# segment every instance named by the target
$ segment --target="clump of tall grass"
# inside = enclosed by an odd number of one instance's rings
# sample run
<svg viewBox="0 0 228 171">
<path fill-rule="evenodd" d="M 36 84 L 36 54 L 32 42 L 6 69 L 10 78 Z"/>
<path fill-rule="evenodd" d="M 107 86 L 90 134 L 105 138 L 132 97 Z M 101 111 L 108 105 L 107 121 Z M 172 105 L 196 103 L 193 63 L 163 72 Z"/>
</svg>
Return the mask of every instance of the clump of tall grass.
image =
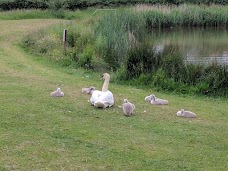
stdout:
<svg viewBox="0 0 228 171">
<path fill-rule="evenodd" d="M 96 37 L 101 41 L 96 43 L 100 47 L 97 49 L 103 49 L 103 57 L 106 62 L 110 63 L 111 66 L 114 70 L 118 68 L 122 63 L 126 62 L 126 56 L 129 49 L 129 48 L 134 47 L 142 41 L 143 41 L 145 33 L 145 23 L 141 15 L 137 15 L 137 14 L 131 11 L 120 11 L 122 12 L 114 13 L 110 13 L 106 15 L 99 20 L 97 25 L 95 29 L 95 37 Z M 101 44 L 100 42 L 103 42 L 101 48 Z"/>
</svg>

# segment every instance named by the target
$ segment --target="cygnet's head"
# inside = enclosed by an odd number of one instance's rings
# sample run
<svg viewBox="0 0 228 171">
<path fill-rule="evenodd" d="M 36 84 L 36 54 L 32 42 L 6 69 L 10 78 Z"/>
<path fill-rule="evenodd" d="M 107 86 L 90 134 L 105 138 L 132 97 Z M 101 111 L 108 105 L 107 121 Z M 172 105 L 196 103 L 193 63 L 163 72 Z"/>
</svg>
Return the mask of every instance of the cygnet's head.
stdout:
<svg viewBox="0 0 228 171">
<path fill-rule="evenodd" d="M 154 94 L 151 94 L 150 96 L 151 100 L 155 100 L 155 98 L 156 98 Z"/>
<path fill-rule="evenodd" d="M 176 113 L 178 117 L 179 116 L 182 116 L 184 111 L 184 109 L 182 109 Z"/>
<path fill-rule="evenodd" d="M 123 100 L 124 103 L 128 103 L 128 100 L 126 99 Z"/>
<path fill-rule="evenodd" d="M 151 96 L 146 96 L 145 99 L 145 101 L 150 102 L 151 102 L 152 98 L 151 100 Z"/>
<path fill-rule="evenodd" d="M 89 88 L 89 94 L 92 94 L 95 90 L 95 86 L 94 88 L 93 86 Z"/>
<path fill-rule="evenodd" d="M 95 89 L 95 87 L 93 85 L 91 88 L 90 86 L 90 91 L 94 91 Z"/>
</svg>

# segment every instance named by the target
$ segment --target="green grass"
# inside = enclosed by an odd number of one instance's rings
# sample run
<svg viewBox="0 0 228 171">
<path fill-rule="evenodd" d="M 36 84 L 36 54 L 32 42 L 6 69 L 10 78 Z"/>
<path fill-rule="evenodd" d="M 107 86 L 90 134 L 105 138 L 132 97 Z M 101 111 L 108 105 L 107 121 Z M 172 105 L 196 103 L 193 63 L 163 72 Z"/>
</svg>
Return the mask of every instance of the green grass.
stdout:
<svg viewBox="0 0 228 171">
<path fill-rule="evenodd" d="M 40 28 L 44 28 L 67 21 L 37 19 L 37 20 L 10 20 L 0 21 L 0 105 L 0 170 L 181 170 L 224 170 L 228 168 L 227 123 L 228 119 L 227 115 L 228 107 L 226 99 L 183 96 L 158 92 L 151 90 L 137 89 L 133 87 L 117 85 L 111 82 L 109 89 L 113 92 L 115 99 L 115 106 L 104 110 L 95 109 L 87 101 L 91 96 L 81 93 L 81 87 L 94 85 L 97 89 L 101 89 L 100 74 L 79 69 L 63 68 L 58 65 L 25 52 L 18 44 L 24 35 Z M 144 97 L 152 93 L 160 97 L 169 100 L 170 104 L 166 106 L 153 106 L 144 101 Z M 137 106 L 133 117 L 124 117 L 120 106 L 125 97 Z M 188 119 L 176 117 L 176 111 L 185 108 L 194 112 L 199 116 L 195 119 Z M 65 94 L 64 98 L 52 98 L 48 95 L 57 87 L 61 87 Z"/>
<path fill-rule="evenodd" d="M 82 13 L 82 11 L 78 10 L 73 11 L 65 10 L 42 10 L 38 9 L 34 10 L 20 10 L 4 11 L 0 11 L 0 20 L 10 20 L 29 19 L 51 19 L 55 18 L 64 19 L 80 19 L 83 17 L 87 16 L 91 16 L 95 9 L 91 8 Z"/>
</svg>

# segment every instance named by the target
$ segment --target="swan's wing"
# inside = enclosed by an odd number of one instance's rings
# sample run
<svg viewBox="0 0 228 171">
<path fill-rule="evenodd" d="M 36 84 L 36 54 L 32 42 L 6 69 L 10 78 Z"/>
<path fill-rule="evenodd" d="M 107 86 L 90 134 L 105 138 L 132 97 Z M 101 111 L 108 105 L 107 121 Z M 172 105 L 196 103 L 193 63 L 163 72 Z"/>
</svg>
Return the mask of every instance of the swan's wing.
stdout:
<svg viewBox="0 0 228 171">
<path fill-rule="evenodd" d="M 107 92 L 99 92 L 98 94 L 94 94 L 94 93 L 91 95 L 95 95 L 91 97 L 92 102 L 91 100 L 91 102 L 92 104 L 97 103 L 101 103 L 105 104 L 106 108 L 107 106 L 111 107 L 114 103 L 114 101 L 113 94 L 109 91 L 105 91 Z"/>
<path fill-rule="evenodd" d="M 109 91 L 105 92 L 102 92 L 99 97 L 99 101 L 105 101 L 110 102 L 110 103 L 114 101 L 113 94 Z"/>
<path fill-rule="evenodd" d="M 103 92 L 96 90 L 94 91 L 93 92 L 91 96 L 90 101 L 92 104 L 93 106 L 94 104 L 99 98 L 102 94 Z"/>
</svg>

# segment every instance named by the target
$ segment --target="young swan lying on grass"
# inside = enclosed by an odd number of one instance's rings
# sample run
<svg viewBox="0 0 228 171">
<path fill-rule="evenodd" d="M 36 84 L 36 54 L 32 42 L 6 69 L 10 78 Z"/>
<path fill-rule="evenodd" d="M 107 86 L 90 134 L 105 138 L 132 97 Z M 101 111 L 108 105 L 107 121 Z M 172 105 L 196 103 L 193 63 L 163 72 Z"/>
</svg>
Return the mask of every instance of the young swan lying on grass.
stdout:
<svg viewBox="0 0 228 171">
<path fill-rule="evenodd" d="M 164 100 L 159 98 L 155 98 L 157 97 L 153 94 L 149 95 L 151 96 L 146 96 L 145 99 L 146 101 L 152 104 L 159 105 L 167 105 L 168 104 L 168 100 Z"/>
<path fill-rule="evenodd" d="M 133 111 L 135 108 L 134 104 L 130 103 L 127 99 L 124 99 L 122 106 L 124 114 L 124 115 L 129 117 L 130 116 L 133 114 Z"/>
<path fill-rule="evenodd" d="M 50 93 L 52 94 L 49 94 L 53 97 L 63 97 L 64 95 L 64 94 L 59 87 L 58 89 L 57 87 L 56 91 Z"/>
<path fill-rule="evenodd" d="M 92 86 L 88 88 L 82 88 L 82 93 L 89 94 L 91 95 L 95 89 L 96 88 Z"/>
<path fill-rule="evenodd" d="M 178 117 L 179 116 L 180 116 L 188 118 L 195 118 L 197 115 L 194 113 L 190 111 L 186 111 L 183 109 L 182 109 L 176 113 Z"/>
</svg>

